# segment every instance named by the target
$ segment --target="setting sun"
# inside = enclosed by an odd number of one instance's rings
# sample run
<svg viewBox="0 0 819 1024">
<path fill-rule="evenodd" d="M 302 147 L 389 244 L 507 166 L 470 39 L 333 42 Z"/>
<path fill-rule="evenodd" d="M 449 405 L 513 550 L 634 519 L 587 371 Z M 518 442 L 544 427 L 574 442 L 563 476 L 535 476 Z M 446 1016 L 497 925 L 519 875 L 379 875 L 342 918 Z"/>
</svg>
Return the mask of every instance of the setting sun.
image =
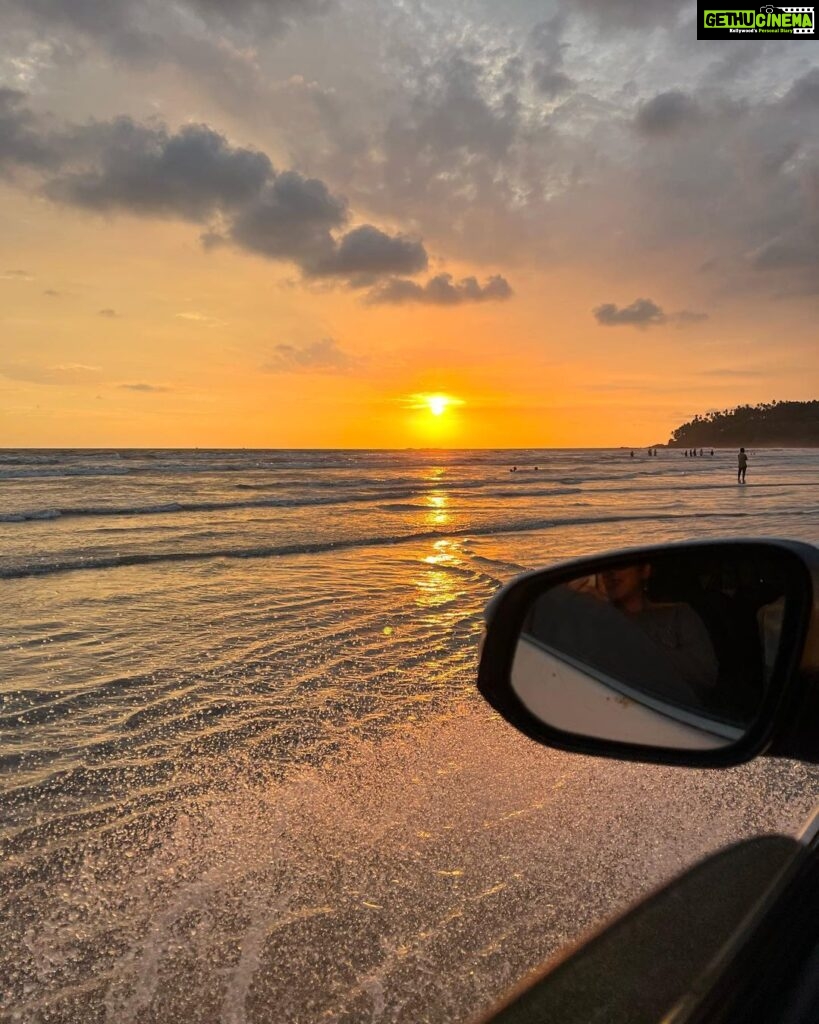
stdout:
<svg viewBox="0 0 819 1024">
<path fill-rule="evenodd" d="M 438 418 L 453 407 L 464 405 L 463 400 L 447 394 L 439 393 L 419 393 L 409 396 L 408 403 L 410 408 L 424 412 L 428 412 Z"/>
</svg>

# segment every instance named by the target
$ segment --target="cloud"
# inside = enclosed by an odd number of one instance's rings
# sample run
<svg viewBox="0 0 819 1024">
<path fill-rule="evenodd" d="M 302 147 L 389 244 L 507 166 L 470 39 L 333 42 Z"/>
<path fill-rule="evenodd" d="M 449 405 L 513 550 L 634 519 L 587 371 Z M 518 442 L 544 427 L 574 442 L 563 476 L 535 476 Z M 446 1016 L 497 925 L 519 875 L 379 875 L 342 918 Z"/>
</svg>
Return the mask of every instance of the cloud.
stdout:
<svg viewBox="0 0 819 1024">
<path fill-rule="evenodd" d="M 475 277 L 468 277 L 454 282 L 451 274 L 439 274 L 432 278 L 424 285 L 405 279 L 395 278 L 385 282 L 370 291 L 365 300 L 369 305 L 418 303 L 436 305 L 455 305 L 471 302 L 497 301 L 509 298 L 513 293 L 508 281 L 500 275 L 490 276 L 482 287 Z"/>
<path fill-rule="evenodd" d="M 108 318 L 116 318 L 118 315 L 114 309 L 110 308 L 103 308 L 98 311 L 97 315 L 101 317 Z"/>
<path fill-rule="evenodd" d="M 491 268 L 519 262 L 537 274 L 559 265 L 585 265 L 619 289 L 625 280 L 642 280 L 649 296 L 664 281 L 679 281 L 681 294 L 747 294 L 753 304 L 780 290 L 785 276 L 794 288 L 815 281 L 803 240 L 798 268 L 792 239 L 788 267 L 782 244 L 810 213 L 798 185 L 815 145 L 814 73 L 801 55 L 758 45 L 729 66 L 719 49 L 693 41 L 692 11 L 661 0 L 579 0 L 557 4 L 563 16 L 542 21 L 544 5 L 517 0 L 512 11 L 471 4 L 410 4 L 384 0 L 374 18 L 363 0 L 347 0 L 323 23 L 301 23 L 283 44 L 267 45 L 247 32 L 262 10 L 249 3 L 137 0 L 122 4 L 13 0 L 19 17 L 37 17 L 42 38 L 78 47 L 73 31 L 123 47 L 138 32 L 157 62 L 186 44 L 187 63 L 135 73 L 135 61 L 116 63 L 119 79 L 108 95 L 93 98 L 60 52 L 37 81 L 33 105 L 66 109 L 68 96 L 101 118 L 118 109 L 144 110 L 155 96 L 170 119 L 192 111 L 224 140 L 223 155 L 240 150 L 288 155 L 248 197 L 232 203 L 210 185 L 186 206 L 174 195 L 151 199 L 157 214 L 193 220 L 205 246 L 233 247 L 295 265 L 305 277 L 361 286 L 366 280 L 354 234 L 364 222 L 396 240 L 389 255 L 402 256 L 400 238 L 422 237 L 426 252 Z M 90 131 L 44 131 L 46 120 L 14 118 L 15 132 L 40 145 L 26 173 L 41 168 L 45 146 L 55 177 L 88 175 L 99 210 L 149 215 L 142 193 L 127 190 L 106 156 L 110 134 L 94 150 Z M 282 173 L 321 183 L 330 208 L 304 224 L 273 187 Z M 645 60 L 634 61 L 634 26 L 649 31 Z M 270 3 L 281 23 L 299 16 L 292 6 Z M 693 270 L 708 254 L 717 260 L 707 279 Z M 408 302 L 418 301 L 425 275 L 405 288 Z M 150 136 L 155 164 L 166 159 L 162 141 Z M 104 82 L 112 62 L 97 58 L 97 81 Z M 381 278 L 404 280 L 418 272 L 392 270 Z M 228 104 L 230 121 L 216 121 L 215 111 Z M 174 120 L 165 136 L 179 134 Z"/>
<path fill-rule="evenodd" d="M 650 299 L 638 298 L 628 306 L 619 308 L 613 303 L 604 303 L 593 310 L 594 315 L 600 325 L 607 326 L 631 325 L 641 327 L 646 327 L 666 323 L 667 316 L 659 306 Z"/>
<path fill-rule="evenodd" d="M 658 136 L 671 134 L 696 119 L 699 111 L 697 106 L 690 96 L 678 90 L 671 90 L 657 95 L 640 105 L 635 120 L 636 126 L 641 133 L 648 136 Z"/>
<path fill-rule="evenodd" d="M 681 328 L 703 322 L 709 319 L 709 314 L 685 309 L 671 313 L 667 313 L 651 299 L 639 298 L 628 306 L 618 308 L 614 303 L 604 303 L 594 309 L 593 314 L 601 326 L 635 326 L 643 328 L 669 323 L 674 323 Z"/>
<path fill-rule="evenodd" d="M 390 235 L 370 224 L 360 225 L 337 238 L 331 233 L 347 223 L 349 212 L 346 200 L 332 194 L 323 181 L 304 177 L 292 170 L 277 175 L 266 187 L 258 199 L 240 211 L 230 225 L 228 236 L 237 246 L 273 259 L 286 259 L 297 263 L 308 277 L 345 277 L 359 287 L 387 274 L 411 274 L 426 268 L 428 260 L 426 250 L 420 241 L 400 235 Z M 217 240 L 210 238 L 205 243 L 211 245 Z"/>
<path fill-rule="evenodd" d="M 38 135 L 35 116 L 24 106 L 25 94 L 17 90 L 0 87 L 0 175 L 5 168 L 7 172 L 14 168 L 29 166 L 38 167 L 47 166 L 51 159 L 51 154 L 48 147 Z"/>
<path fill-rule="evenodd" d="M 139 393 L 164 393 L 173 390 L 169 387 L 158 385 L 154 385 L 142 382 L 136 383 L 124 383 L 117 386 L 121 389 Z"/>
<path fill-rule="evenodd" d="M 96 123 L 67 130 L 53 140 L 54 148 L 61 152 L 68 167 L 46 180 L 45 192 L 51 199 L 102 212 L 117 210 L 137 214 L 149 214 L 201 221 L 220 210 L 237 207 L 256 196 L 273 171 L 269 158 L 259 151 L 232 146 L 224 136 L 205 125 L 187 125 L 172 134 L 163 126 L 145 126 L 125 116 L 108 122 Z"/>
<path fill-rule="evenodd" d="M 561 37 L 565 24 L 565 17 L 556 16 L 535 26 L 530 35 L 530 40 L 537 57 L 531 68 L 531 77 L 538 92 L 548 99 L 555 99 L 572 90 L 576 83 L 563 69 L 563 53 L 565 46 Z"/>
<path fill-rule="evenodd" d="M 35 279 L 28 271 L 18 269 L 16 269 L 0 272 L 0 279 L 5 280 L 15 280 L 29 282 Z"/>
<path fill-rule="evenodd" d="M 573 80 L 563 72 L 542 61 L 536 61 L 532 68 L 532 78 L 539 92 L 549 99 L 554 99 L 570 91 L 574 86 Z"/>
<path fill-rule="evenodd" d="M 60 297 L 60 292 L 54 289 L 46 289 L 42 292 L 45 296 L 53 298 Z"/>
<path fill-rule="evenodd" d="M 387 274 L 412 274 L 426 269 L 428 262 L 426 250 L 420 241 L 401 236 L 390 236 L 374 226 L 367 224 L 354 229 L 342 236 L 332 253 L 308 267 L 309 271 L 318 276 L 346 276 L 364 284 L 371 283 L 372 279 Z"/>
<path fill-rule="evenodd" d="M 749 261 L 755 269 L 768 271 L 777 270 L 819 270 L 819 226 L 813 228 L 807 226 L 780 233 L 749 254 Z M 819 280 L 814 286 L 819 289 Z"/>
<path fill-rule="evenodd" d="M 305 346 L 297 346 L 282 343 L 274 346 L 271 358 L 261 368 L 265 373 L 300 373 L 309 372 L 331 374 L 351 372 L 361 361 L 342 350 L 334 339 L 326 338 Z"/>
<path fill-rule="evenodd" d="M 225 136 L 205 124 L 188 124 L 173 132 L 160 123 L 143 124 L 124 116 L 113 120 L 66 127 L 57 132 L 42 132 L 42 152 L 48 151 L 51 168 L 41 189 L 52 201 L 100 213 L 119 212 L 133 215 L 175 218 L 205 224 L 200 238 L 206 250 L 229 244 L 266 258 L 294 262 L 306 277 L 340 278 L 353 287 L 368 286 L 386 275 L 410 275 L 426 269 L 429 257 L 421 240 L 400 234 L 390 234 L 368 223 L 339 234 L 351 218 L 346 198 L 333 193 L 323 181 L 288 170 L 277 172 L 265 152 L 232 144 Z"/>
<path fill-rule="evenodd" d="M 814 67 L 804 75 L 794 81 L 784 99 L 784 105 L 792 107 L 819 110 L 819 67 Z"/>
<path fill-rule="evenodd" d="M 332 259 L 335 251 L 335 243 L 330 232 L 344 224 L 349 216 L 345 200 L 331 194 L 325 183 L 317 179 L 306 178 L 293 171 L 278 174 L 253 201 L 237 213 L 229 229 L 229 237 L 236 245 L 269 258 L 293 260 L 303 266 L 313 266 L 325 259 Z"/>
</svg>

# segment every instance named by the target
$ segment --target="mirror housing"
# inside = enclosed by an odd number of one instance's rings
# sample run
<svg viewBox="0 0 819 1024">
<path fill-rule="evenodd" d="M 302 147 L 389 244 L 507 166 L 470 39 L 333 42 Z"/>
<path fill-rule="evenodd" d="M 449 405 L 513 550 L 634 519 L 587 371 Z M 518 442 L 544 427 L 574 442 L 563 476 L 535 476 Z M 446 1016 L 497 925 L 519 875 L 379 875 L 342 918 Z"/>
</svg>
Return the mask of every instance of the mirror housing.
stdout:
<svg viewBox="0 0 819 1024">
<path fill-rule="evenodd" d="M 538 742 L 563 750 L 635 761 L 705 767 L 737 765 L 764 753 L 819 763 L 819 550 L 811 544 L 781 540 L 714 540 L 630 549 L 570 562 L 517 577 L 499 591 L 488 604 L 478 675 L 478 689 L 489 704 L 517 729 Z M 748 567 L 758 595 L 751 611 L 745 610 L 745 634 L 759 623 L 759 648 L 765 654 L 752 703 L 742 711 L 716 715 L 711 708 L 697 709 L 691 700 L 669 690 L 672 673 L 665 648 L 653 645 L 636 625 L 654 630 L 670 617 L 687 624 L 687 633 L 709 649 L 708 660 L 720 653 L 720 686 L 726 646 L 742 646 L 742 637 L 732 638 L 711 606 L 716 602 L 735 605 L 742 596 L 736 583 L 723 594 L 712 580 L 722 565 L 732 569 Z M 655 574 L 649 612 L 625 616 L 615 601 L 616 584 L 640 567 L 643 578 Z M 678 576 L 709 578 L 708 593 L 692 596 L 693 590 L 668 585 L 676 566 Z M 770 625 L 775 624 L 775 645 L 770 645 Z"/>
</svg>

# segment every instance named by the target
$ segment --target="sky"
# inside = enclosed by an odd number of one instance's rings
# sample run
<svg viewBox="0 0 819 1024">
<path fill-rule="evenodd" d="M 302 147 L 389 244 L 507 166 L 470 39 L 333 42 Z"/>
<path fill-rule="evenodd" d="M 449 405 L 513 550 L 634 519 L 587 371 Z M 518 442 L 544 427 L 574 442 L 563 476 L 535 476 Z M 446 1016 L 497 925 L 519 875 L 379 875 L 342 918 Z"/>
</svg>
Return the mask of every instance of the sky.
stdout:
<svg viewBox="0 0 819 1024">
<path fill-rule="evenodd" d="M 651 445 L 697 413 L 761 401 L 815 399 L 819 391 L 819 48 L 813 40 L 696 40 L 696 7 L 665 0 L 197 0 L 0 0 L 0 447 L 530 447 Z"/>
</svg>

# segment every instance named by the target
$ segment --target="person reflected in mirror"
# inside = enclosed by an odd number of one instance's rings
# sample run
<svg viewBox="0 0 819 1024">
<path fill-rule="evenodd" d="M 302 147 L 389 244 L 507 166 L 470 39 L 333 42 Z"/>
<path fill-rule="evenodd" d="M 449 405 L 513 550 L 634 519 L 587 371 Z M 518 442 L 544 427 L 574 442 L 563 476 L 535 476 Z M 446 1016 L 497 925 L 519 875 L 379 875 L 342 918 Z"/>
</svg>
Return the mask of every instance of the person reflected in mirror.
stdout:
<svg viewBox="0 0 819 1024">
<path fill-rule="evenodd" d="M 582 666 L 586 666 L 653 696 L 694 710 L 703 710 L 711 704 L 711 695 L 718 682 L 718 661 L 706 627 L 690 606 L 683 603 L 658 603 L 651 600 L 647 590 L 652 568 L 647 563 L 608 570 L 595 577 L 582 577 L 548 591 L 537 599 L 524 625 L 523 633 Z"/>
<path fill-rule="evenodd" d="M 748 458 L 744 447 L 741 447 L 738 456 L 738 465 L 737 482 L 743 484 L 745 483 L 746 474 L 748 462 Z"/>
<path fill-rule="evenodd" d="M 648 585 L 651 574 L 651 566 L 645 563 L 603 571 L 600 575 L 603 591 L 610 603 L 639 626 L 654 642 L 673 653 L 680 677 L 697 693 L 714 689 L 718 678 L 718 662 L 709 634 L 702 620 L 687 603 L 658 603 L 651 600 L 648 593 Z"/>
</svg>

